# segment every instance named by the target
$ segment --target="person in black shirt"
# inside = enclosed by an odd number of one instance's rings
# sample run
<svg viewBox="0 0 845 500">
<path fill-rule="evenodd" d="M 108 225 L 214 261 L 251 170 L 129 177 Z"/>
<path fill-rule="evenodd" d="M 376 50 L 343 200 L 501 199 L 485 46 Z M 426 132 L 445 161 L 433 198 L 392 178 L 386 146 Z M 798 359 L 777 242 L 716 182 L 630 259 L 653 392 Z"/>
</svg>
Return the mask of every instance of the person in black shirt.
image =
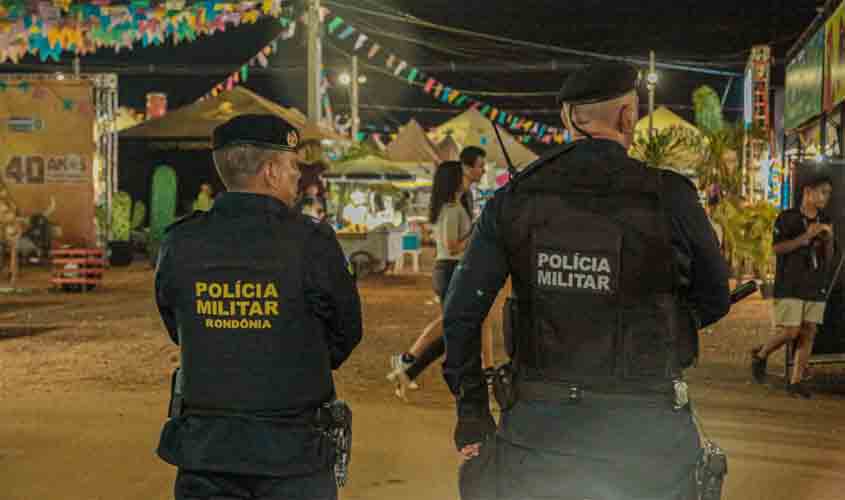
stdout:
<svg viewBox="0 0 845 500">
<path fill-rule="evenodd" d="M 649 168 L 627 155 L 637 119 L 636 69 L 618 62 L 592 65 L 571 75 L 561 92 L 562 116 L 575 142 L 554 150 L 527 167 L 485 205 L 466 252 L 451 281 L 444 308 L 445 361 L 442 372 L 458 403 L 454 442 L 464 461 L 459 478 L 462 499 L 600 498 L 606 500 L 641 498 L 668 500 L 699 498 L 695 490 L 695 469 L 703 451 L 689 405 L 683 371 L 697 356 L 697 330 L 719 321 L 729 310 L 728 270 L 692 182 L 676 173 Z M 512 363 L 493 374 L 494 390 L 502 411 L 498 429 L 489 407 L 489 373 L 482 372 L 480 327 L 509 275 L 513 286 L 504 341 Z"/>
<path fill-rule="evenodd" d="M 774 324 L 783 330 L 764 345 L 757 346 L 752 349 L 752 376 L 756 382 L 763 383 L 765 379 L 767 359 L 770 354 L 789 342 L 798 341 L 793 371 L 787 385 L 787 390 L 792 396 L 811 397 L 809 390 L 801 383 L 807 366 L 817 327 L 823 322 L 828 275 L 834 250 L 833 227 L 830 220 L 823 212 L 832 194 L 832 181 L 826 177 L 820 177 L 803 187 L 800 207 L 786 210 L 779 215 L 774 226 L 774 251 L 777 256 L 774 297 Z"/>
<path fill-rule="evenodd" d="M 214 162 L 227 189 L 208 212 L 198 212 L 170 226 L 162 243 L 155 276 L 156 303 L 171 339 L 180 346 L 181 368 L 174 380 L 174 403 L 156 451 L 163 460 L 178 467 L 175 489 L 175 500 L 239 498 L 336 500 L 335 446 L 324 425 L 325 405 L 338 405 L 332 373 L 342 365 L 362 338 L 362 322 L 359 296 L 333 229 L 293 210 L 299 175 L 294 149 L 299 141 L 298 130 L 274 115 L 241 115 L 214 129 Z"/>
</svg>

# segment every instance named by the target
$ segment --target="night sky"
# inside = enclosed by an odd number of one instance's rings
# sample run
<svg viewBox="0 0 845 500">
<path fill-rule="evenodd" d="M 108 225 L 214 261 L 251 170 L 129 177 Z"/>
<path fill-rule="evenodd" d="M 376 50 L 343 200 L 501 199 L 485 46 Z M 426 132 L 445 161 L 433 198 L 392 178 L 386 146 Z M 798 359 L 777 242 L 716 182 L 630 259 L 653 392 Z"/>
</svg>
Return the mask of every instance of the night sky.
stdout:
<svg viewBox="0 0 845 500">
<path fill-rule="evenodd" d="M 445 33 L 417 25 L 376 16 L 372 13 L 407 14 L 432 23 L 564 48 L 647 59 L 649 49 L 655 50 L 659 60 L 742 73 L 752 44 L 774 43 L 777 62 L 773 83 L 782 85 L 784 58 L 788 49 L 815 16 L 821 0 L 648 0 L 623 2 L 604 0 L 494 0 L 457 2 L 452 0 L 323 0 L 325 5 L 413 66 L 436 66 L 429 73 L 440 80 L 466 90 L 510 92 L 555 92 L 573 66 L 585 62 L 587 58 Z M 171 108 L 192 102 L 246 61 L 282 29 L 275 20 L 266 20 L 254 25 L 241 27 L 175 47 L 138 49 L 117 54 L 107 49 L 82 59 L 83 71 L 120 70 L 120 105 L 143 108 L 147 91 L 167 92 Z M 305 26 L 300 23 L 295 39 L 279 43 L 280 50 L 270 58 L 270 72 L 252 74 L 246 86 L 284 105 L 306 109 Z M 364 67 L 369 82 L 361 88 L 361 105 L 450 108 L 397 79 Z M 681 115 L 690 117 L 691 94 L 696 85 L 709 84 L 722 94 L 730 78 L 679 71 L 662 71 L 656 103 L 668 105 Z M 501 109 L 524 110 L 519 114 L 556 125 L 556 115 L 527 111 L 556 108 L 553 96 L 529 96 L 521 97 L 481 97 Z M 452 117 L 446 113 L 362 110 L 363 123 L 394 128 L 414 116 L 427 127 Z M 351 52 L 354 38 L 344 41 L 326 34 L 325 63 L 333 79 L 348 63 L 341 51 Z M 62 69 L 59 65 L 44 65 L 31 58 L 19 65 L 3 64 L 0 70 L 25 72 Z M 727 105 L 730 118 L 737 119 L 741 103 L 741 81 L 735 81 Z M 557 70 L 519 71 L 508 68 L 514 64 L 550 63 L 556 60 L 561 66 Z M 339 110 L 348 109 L 346 90 L 342 87 L 331 90 L 332 104 Z M 66 57 L 62 62 L 67 71 L 72 61 Z"/>
</svg>

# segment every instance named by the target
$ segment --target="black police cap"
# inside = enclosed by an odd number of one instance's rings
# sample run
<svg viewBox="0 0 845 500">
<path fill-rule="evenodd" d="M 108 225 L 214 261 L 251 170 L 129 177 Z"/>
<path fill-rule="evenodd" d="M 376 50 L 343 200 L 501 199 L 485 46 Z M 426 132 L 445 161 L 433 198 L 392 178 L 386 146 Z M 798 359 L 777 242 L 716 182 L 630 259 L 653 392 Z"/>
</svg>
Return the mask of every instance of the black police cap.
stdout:
<svg viewBox="0 0 845 500">
<path fill-rule="evenodd" d="M 640 74 L 636 67 L 626 63 L 613 61 L 597 63 L 581 67 L 567 78 L 561 89 L 558 98 L 558 103 L 577 104 L 586 104 L 606 101 L 620 97 L 634 90 L 639 86 Z"/>
<path fill-rule="evenodd" d="M 266 149 L 295 152 L 300 139 L 298 130 L 285 120 L 277 116 L 268 114 L 243 114 L 235 117 L 223 124 L 216 127 L 213 133 L 213 149 L 217 150 L 228 146 L 243 145 L 249 145 Z"/>
</svg>

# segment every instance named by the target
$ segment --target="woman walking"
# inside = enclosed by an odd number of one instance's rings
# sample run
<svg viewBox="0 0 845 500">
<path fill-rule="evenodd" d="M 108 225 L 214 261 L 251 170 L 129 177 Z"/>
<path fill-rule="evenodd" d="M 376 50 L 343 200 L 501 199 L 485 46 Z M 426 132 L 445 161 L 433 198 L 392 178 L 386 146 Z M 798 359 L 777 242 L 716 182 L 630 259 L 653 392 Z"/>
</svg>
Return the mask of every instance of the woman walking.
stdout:
<svg viewBox="0 0 845 500">
<path fill-rule="evenodd" d="M 429 210 L 429 220 L 433 226 L 436 245 L 436 257 L 433 273 L 433 287 L 442 307 L 453 274 L 464 253 L 470 239 L 472 228 L 471 210 L 466 196 L 474 179 L 466 175 L 461 163 L 456 161 L 448 161 L 439 165 L 435 173 Z M 445 345 L 441 330 L 436 328 L 438 322 L 436 321 L 428 326 L 408 351 L 390 357 L 391 372 L 386 377 L 397 385 L 396 394 L 404 400 L 406 388 L 417 388 L 413 380 L 433 362 L 445 353 Z"/>
</svg>

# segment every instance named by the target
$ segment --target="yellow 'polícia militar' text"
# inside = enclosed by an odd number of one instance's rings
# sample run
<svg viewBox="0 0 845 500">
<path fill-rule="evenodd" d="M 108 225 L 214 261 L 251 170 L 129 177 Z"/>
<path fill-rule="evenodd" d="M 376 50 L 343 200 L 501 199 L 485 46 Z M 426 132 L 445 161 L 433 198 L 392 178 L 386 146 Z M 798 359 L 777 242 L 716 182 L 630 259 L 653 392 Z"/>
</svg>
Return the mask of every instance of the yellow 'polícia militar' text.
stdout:
<svg viewBox="0 0 845 500">
<path fill-rule="evenodd" d="M 234 282 L 211 282 L 199 281 L 194 283 L 196 314 L 204 317 L 205 328 L 246 329 L 267 329 L 272 328 L 272 319 L 279 316 L 279 292 L 273 282 L 246 282 L 239 280 Z"/>
</svg>

